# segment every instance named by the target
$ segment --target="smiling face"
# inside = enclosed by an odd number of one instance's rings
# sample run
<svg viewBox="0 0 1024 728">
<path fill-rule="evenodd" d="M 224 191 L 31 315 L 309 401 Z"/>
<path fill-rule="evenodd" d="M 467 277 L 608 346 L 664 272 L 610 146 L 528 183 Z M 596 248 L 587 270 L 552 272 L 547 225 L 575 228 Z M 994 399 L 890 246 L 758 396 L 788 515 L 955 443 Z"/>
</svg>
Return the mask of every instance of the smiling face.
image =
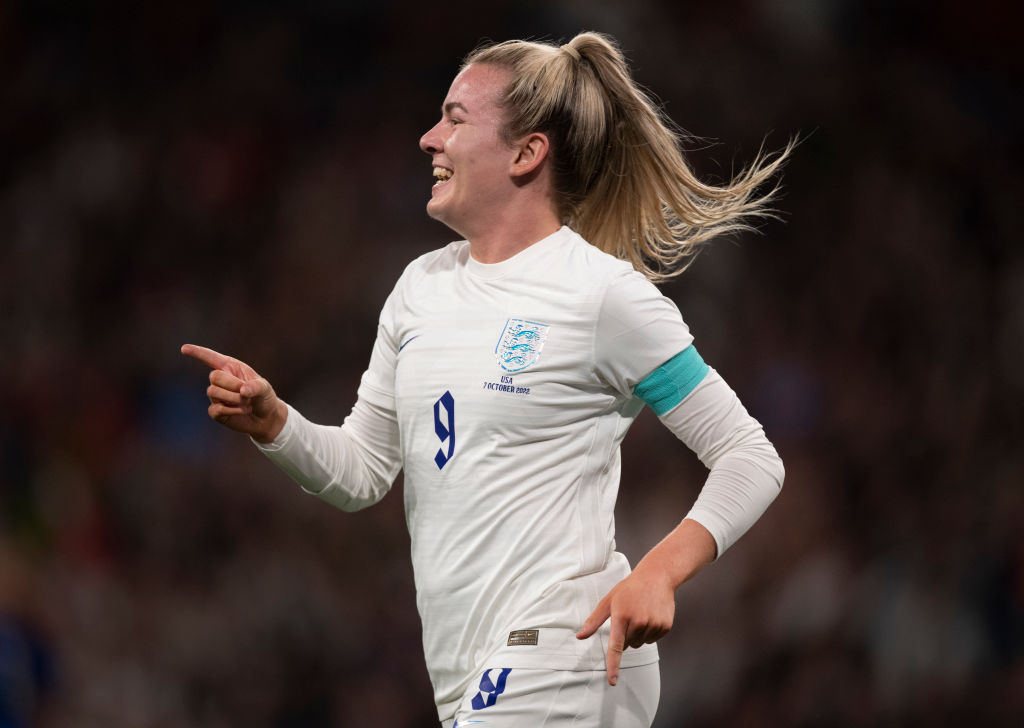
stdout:
<svg viewBox="0 0 1024 728">
<path fill-rule="evenodd" d="M 431 199 L 427 205 L 427 213 L 470 240 L 501 216 L 496 214 L 508 199 L 513 187 L 512 165 L 517 152 L 502 139 L 503 114 L 498 102 L 510 79 L 508 72 L 498 67 L 485 65 L 470 65 L 456 76 L 444 101 L 441 120 L 420 139 L 420 148 L 432 157 L 435 179 Z"/>
</svg>

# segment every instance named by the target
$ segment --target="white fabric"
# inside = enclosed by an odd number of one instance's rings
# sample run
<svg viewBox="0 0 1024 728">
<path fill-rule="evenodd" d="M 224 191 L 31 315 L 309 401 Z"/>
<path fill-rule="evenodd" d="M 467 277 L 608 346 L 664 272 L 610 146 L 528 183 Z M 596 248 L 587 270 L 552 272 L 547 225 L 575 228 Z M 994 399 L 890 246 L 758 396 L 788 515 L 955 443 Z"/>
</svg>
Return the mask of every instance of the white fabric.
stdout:
<svg viewBox="0 0 1024 728">
<path fill-rule="evenodd" d="M 736 394 L 712 368 L 696 388 L 676 407 L 658 418 L 689 447 L 709 469 L 710 473 L 694 505 L 686 517 L 701 523 L 714 536 L 719 556 L 748 530 L 776 497 L 784 481 L 783 463 L 759 423 L 747 413 Z"/>
<path fill-rule="evenodd" d="M 342 427 L 317 425 L 311 423 L 289 404 L 285 426 L 272 443 L 264 444 L 253 441 L 265 454 L 308 492 L 319 496 L 342 510 L 356 511 L 378 502 L 390 489 L 400 468 L 399 442 L 394 413 L 363 400 L 358 399 Z"/>
<path fill-rule="evenodd" d="M 282 434 L 264 451 L 307 490 L 344 509 L 357 511 L 384 496 L 400 466 L 405 469 L 405 503 L 426 659 L 441 720 L 451 719 L 462 695 L 487 665 L 564 670 L 603 670 L 609 625 L 585 642 L 573 636 L 603 595 L 630 571 L 624 555 L 615 552 L 613 512 L 619 481 L 619 443 L 643 405 L 631 392 L 647 374 L 691 344 L 692 338 L 675 305 L 627 264 L 600 252 L 566 227 L 508 260 L 491 266 L 474 261 L 464 240 L 419 258 L 406 269 L 384 307 L 370 364 L 362 379 L 357 404 L 341 428 L 312 425 L 292 409 Z M 772 467 L 748 466 L 768 453 L 761 444 L 740 458 L 729 447 L 750 445 L 758 423 L 739 417 L 734 394 L 715 405 L 722 389 L 712 380 L 661 418 L 708 463 L 715 464 L 709 494 L 701 497 L 690 515 L 710 529 L 721 553 L 763 509 L 765 497 L 748 493 L 777 492 L 777 484 L 763 475 Z M 518 320 L 533 332 L 526 358 L 502 365 L 498 358 L 526 340 L 504 336 Z M 657 661 L 654 644 L 624 652 L 624 668 Z M 538 629 L 537 645 L 507 645 L 510 631 Z M 732 498 L 729 481 L 742 473 L 744 497 Z M 454 404 L 454 428 L 444 397 Z"/>
<path fill-rule="evenodd" d="M 501 668 L 486 669 L 485 675 L 476 676 L 469 690 L 460 703 L 455 718 L 442 722 L 442 728 L 452 728 L 457 720 L 457 728 L 471 728 L 477 724 L 491 728 L 651 728 L 660 697 L 660 676 L 657 662 L 621 670 L 617 684 L 613 686 L 608 685 L 605 671 L 567 671 L 511 669 L 501 681 Z"/>
</svg>

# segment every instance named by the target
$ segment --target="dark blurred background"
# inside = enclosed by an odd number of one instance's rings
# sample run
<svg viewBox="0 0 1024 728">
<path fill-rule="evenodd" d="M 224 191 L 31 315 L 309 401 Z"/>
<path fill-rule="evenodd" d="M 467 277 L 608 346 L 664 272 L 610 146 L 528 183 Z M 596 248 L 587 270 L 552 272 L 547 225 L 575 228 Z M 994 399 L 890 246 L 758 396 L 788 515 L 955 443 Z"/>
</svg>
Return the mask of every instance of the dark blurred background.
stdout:
<svg viewBox="0 0 1024 728">
<path fill-rule="evenodd" d="M 1021 201 L 1021 60 L 1009 6 L 1004 3 L 744 0 L 728 3 L 493 0 L 489 2 L 66 2 L 0 2 L 0 726 L 436 726 L 420 644 L 399 483 L 381 505 L 346 515 L 299 491 L 245 440 L 206 419 L 206 369 L 178 354 L 182 342 L 205 344 L 248 361 L 312 419 L 335 424 L 347 414 L 372 345 L 378 311 L 405 263 L 455 237 L 423 213 L 433 179 L 416 141 L 433 123 L 460 58 L 484 38 L 568 38 L 587 28 L 619 38 L 640 79 L 690 133 L 693 163 L 705 179 L 720 180 L 798 132 L 805 138 L 786 170 L 780 222 L 710 248 L 666 292 L 678 302 L 702 352 L 760 418 L 788 465 L 785 489 L 762 521 L 721 560 L 679 591 L 676 629 L 663 641 L 660 726 L 792 726 L 1017 725 L 1024 712 L 1024 447 L 1024 262 L 1014 210 Z M 686 512 L 703 480 L 699 463 L 647 411 L 625 442 L 618 546 L 636 561 Z"/>
</svg>

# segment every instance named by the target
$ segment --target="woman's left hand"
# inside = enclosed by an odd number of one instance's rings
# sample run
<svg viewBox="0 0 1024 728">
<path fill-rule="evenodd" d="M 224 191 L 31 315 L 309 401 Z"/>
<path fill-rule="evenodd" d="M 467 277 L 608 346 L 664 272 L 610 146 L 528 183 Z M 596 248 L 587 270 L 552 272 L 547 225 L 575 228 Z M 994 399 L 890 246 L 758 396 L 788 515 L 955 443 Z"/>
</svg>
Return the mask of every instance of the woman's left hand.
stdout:
<svg viewBox="0 0 1024 728">
<path fill-rule="evenodd" d="M 617 683 L 622 655 L 626 647 L 637 648 L 647 643 L 652 643 L 667 634 L 673 625 L 675 609 L 675 589 L 716 557 L 716 544 L 710 533 L 701 525 L 692 519 L 685 519 L 644 557 L 631 574 L 617 583 L 599 603 L 584 623 L 576 637 L 581 640 L 590 637 L 609 619 L 611 628 L 606 659 L 607 678 L 610 686 Z"/>
<path fill-rule="evenodd" d="M 583 640 L 594 634 L 605 621 L 611 619 L 611 629 L 606 659 L 607 677 L 610 686 L 617 683 L 622 654 L 627 646 L 637 648 L 647 643 L 653 643 L 668 633 L 673 624 L 675 608 L 674 586 L 663 574 L 651 573 L 655 569 L 645 570 L 640 564 L 636 570 L 617 584 L 598 604 L 576 636 Z"/>
</svg>

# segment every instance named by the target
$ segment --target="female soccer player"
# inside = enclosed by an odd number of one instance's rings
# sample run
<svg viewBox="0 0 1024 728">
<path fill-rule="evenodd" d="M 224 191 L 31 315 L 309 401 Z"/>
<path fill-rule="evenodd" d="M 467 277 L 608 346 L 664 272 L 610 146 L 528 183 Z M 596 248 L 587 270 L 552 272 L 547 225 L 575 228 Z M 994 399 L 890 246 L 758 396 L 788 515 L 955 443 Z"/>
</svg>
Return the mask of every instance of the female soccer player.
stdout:
<svg viewBox="0 0 1024 728">
<path fill-rule="evenodd" d="M 441 724 L 452 726 L 651 726 L 660 693 L 655 642 L 673 625 L 675 589 L 723 552 L 761 515 L 780 489 L 785 471 L 775 450 L 720 376 L 704 363 L 677 308 L 650 283 L 677 273 L 699 244 L 765 213 L 771 194 L 756 192 L 788 155 L 758 160 L 723 188 L 702 184 L 691 174 L 670 124 L 633 81 L 620 50 L 605 36 L 585 32 L 563 46 L 516 41 L 489 46 L 470 54 L 443 103 L 441 120 L 419 140 L 436 177 L 426 211 L 465 239 L 414 260 L 401 276 L 380 314 L 378 335 L 352 411 L 339 428 L 313 424 L 277 397 L 270 384 L 243 362 L 190 344 L 181 351 L 211 366 L 209 415 L 230 428 L 250 435 L 264 453 L 306 490 L 349 512 L 374 504 L 388 491 L 400 468 L 405 470 L 405 502 L 425 653 Z M 619 444 L 645 403 L 710 468 L 709 476 L 689 514 L 632 569 L 615 549 L 613 510 L 619 483 Z"/>
</svg>

